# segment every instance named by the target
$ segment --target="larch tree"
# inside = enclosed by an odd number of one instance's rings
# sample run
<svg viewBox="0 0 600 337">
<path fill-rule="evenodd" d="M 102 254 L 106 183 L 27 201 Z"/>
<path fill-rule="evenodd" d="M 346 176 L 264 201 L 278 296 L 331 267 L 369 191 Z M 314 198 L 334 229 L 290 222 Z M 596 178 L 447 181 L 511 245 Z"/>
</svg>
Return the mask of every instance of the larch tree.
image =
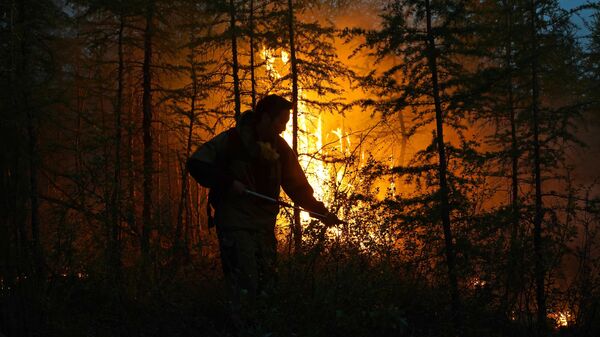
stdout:
<svg viewBox="0 0 600 337">
<path fill-rule="evenodd" d="M 570 167 L 567 147 L 583 145 L 577 134 L 583 111 L 589 104 L 581 85 L 580 54 L 569 12 L 561 8 L 558 1 L 547 0 L 531 1 L 523 6 L 528 9 L 527 22 L 529 29 L 527 36 L 528 48 L 524 50 L 528 57 L 523 64 L 523 71 L 529 70 L 529 82 L 527 82 L 530 92 L 527 122 L 530 138 L 527 144 L 528 149 L 527 158 L 532 162 L 533 214 L 532 240 L 533 244 L 534 278 L 536 287 L 537 335 L 545 335 L 548 329 L 547 320 L 547 311 L 548 281 L 557 265 L 554 261 L 560 261 L 563 254 L 564 237 L 561 231 L 568 230 L 569 222 L 568 209 L 561 213 L 555 205 L 551 210 L 545 203 L 556 205 L 555 198 L 564 198 L 563 192 L 553 197 L 552 187 L 559 183 L 567 184 L 565 172 Z M 570 83 L 568 91 L 563 89 L 564 82 Z"/>
<path fill-rule="evenodd" d="M 194 145 L 203 140 L 206 135 L 212 136 L 215 132 L 213 125 L 221 116 L 219 110 L 209 104 L 210 95 L 215 92 L 228 90 L 222 85 L 225 76 L 219 72 L 219 63 L 211 59 L 215 52 L 216 46 L 212 40 L 216 23 L 219 19 L 219 14 L 207 11 L 208 3 L 199 3 L 195 1 L 186 1 L 181 4 L 187 9 L 185 14 L 180 17 L 177 27 L 184 37 L 179 43 L 182 53 L 175 56 L 180 62 L 173 67 L 179 77 L 183 79 L 182 86 L 169 89 L 164 98 L 168 103 L 169 115 L 174 117 L 174 124 L 168 128 L 176 131 L 180 146 L 177 150 L 177 166 L 180 171 L 181 185 L 176 214 L 173 242 L 173 255 L 171 264 L 175 270 L 182 263 L 181 259 L 188 256 L 189 242 L 188 234 L 192 229 L 192 224 L 201 219 L 195 219 L 190 205 L 192 201 L 191 192 L 192 187 L 186 165 L 186 161 L 192 153 Z"/>
<path fill-rule="evenodd" d="M 299 114 L 303 114 L 342 113 L 348 106 L 347 102 L 339 97 L 343 91 L 340 82 L 353 79 L 354 74 L 338 57 L 334 41 L 338 32 L 328 20 L 322 21 L 315 18 L 314 13 L 322 6 L 328 5 L 317 2 L 296 2 L 288 0 L 287 7 L 281 8 L 274 7 L 275 12 L 279 11 L 281 15 L 274 18 L 282 26 L 287 27 L 284 48 L 289 50 L 289 69 L 286 75 L 282 77 L 282 84 L 288 84 L 291 89 L 292 115 L 292 148 L 299 156 L 312 155 L 307 153 L 299 153 L 299 136 L 308 132 L 300 128 L 298 120 Z M 302 247 L 302 228 L 299 211 L 295 210 L 293 216 L 293 238 L 296 251 L 300 251 Z M 300 104 L 308 111 L 300 111 Z M 323 156 L 320 160 L 326 160 Z"/>
<path fill-rule="evenodd" d="M 154 154 L 152 128 L 153 109 L 152 94 L 152 75 L 153 53 L 153 44 L 155 5 L 155 0 L 147 0 L 145 8 L 144 50 L 143 69 L 143 94 L 142 103 L 143 145 L 143 200 L 141 244 L 141 248 L 144 271 L 146 273 L 150 263 L 150 232 L 153 227 L 153 222 L 152 215 L 153 211 L 154 169 Z"/>
<path fill-rule="evenodd" d="M 412 116 L 411 124 L 404 135 L 411 137 L 423 130 L 430 130 L 433 135 L 431 142 L 425 149 L 418 151 L 408 164 L 381 171 L 385 174 L 393 174 L 416 186 L 414 195 L 405 197 L 397 196 L 387 202 L 391 211 L 396 211 L 397 221 L 417 232 L 429 233 L 419 239 L 420 244 L 437 241 L 436 234 L 430 228 L 431 223 L 440 224 L 443 243 L 441 249 L 445 258 L 446 276 L 449 292 L 455 334 L 460 332 L 462 325 L 461 318 L 460 277 L 465 271 L 465 262 L 459 263 L 459 255 L 463 261 L 468 256 L 469 239 L 456 234 L 475 227 L 477 218 L 473 212 L 475 202 L 473 193 L 481 175 L 479 167 L 482 158 L 476 151 L 476 141 L 470 139 L 464 131 L 467 122 L 481 106 L 481 91 L 470 84 L 481 74 L 476 32 L 482 30 L 477 21 L 471 21 L 477 7 L 468 1 L 417 1 L 405 0 L 391 2 L 382 9 L 382 28 L 377 30 L 354 29 L 346 31 L 347 37 L 362 36 L 366 39 L 356 52 L 363 50 L 373 57 L 381 69 L 372 71 L 362 77 L 362 82 L 367 91 L 371 92 L 373 98 L 360 101 L 361 105 L 382 114 L 382 118 L 403 112 Z M 401 59 L 401 63 L 389 62 L 395 56 Z"/>
<path fill-rule="evenodd" d="M 23 265 L 32 267 L 20 271 L 28 274 L 32 273 L 42 281 L 47 270 L 47 262 L 42 234 L 45 221 L 41 218 L 42 200 L 41 192 L 46 184 L 43 178 L 44 156 L 44 126 L 60 97 L 59 90 L 56 85 L 59 78 L 56 63 L 60 58 L 56 49 L 62 39 L 54 29 L 59 28 L 64 16 L 57 4 L 51 1 L 32 2 L 25 0 L 4 2 L 0 7 L 3 13 L 2 32 L 2 95 L 3 133 L 6 155 L 2 163 L 7 199 L 4 204 L 7 218 L 7 229 L 17 245 L 12 252 Z M 11 250 L 10 244 L 6 249 Z"/>
<path fill-rule="evenodd" d="M 232 72 L 234 95 L 235 112 L 234 116 L 236 120 L 240 117 L 241 111 L 241 99 L 239 74 L 238 53 L 238 32 L 236 15 L 238 11 L 235 0 L 229 0 L 229 12 L 230 22 L 229 31 L 231 42 L 232 68 Z"/>
</svg>

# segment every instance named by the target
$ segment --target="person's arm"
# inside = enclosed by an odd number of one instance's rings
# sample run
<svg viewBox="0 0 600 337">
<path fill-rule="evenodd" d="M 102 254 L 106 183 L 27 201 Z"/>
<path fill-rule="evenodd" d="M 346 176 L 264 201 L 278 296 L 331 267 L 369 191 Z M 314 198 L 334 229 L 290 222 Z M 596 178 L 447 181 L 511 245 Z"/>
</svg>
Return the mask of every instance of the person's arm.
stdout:
<svg viewBox="0 0 600 337">
<path fill-rule="evenodd" d="M 217 188 L 223 190 L 228 190 L 235 180 L 222 169 L 217 162 L 217 156 L 225 153 L 227 145 L 227 132 L 223 132 L 207 142 L 200 146 L 198 148 L 187 161 L 186 165 L 189 173 L 198 183 L 207 188 Z"/>
<path fill-rule="evenodd" d="M 285 141 L 281 139 L 279 149 L 282 162 L 282 187 L 284 191 L 292 200 L 296 204 L 309 211 L 322 214 L 326 217 L 321 220 L 328 224 L 334 224 L 340 221 L 334 214 L 329 212 L 322 202 L 318 201 L 313 195 L 314 191 L 310 185 L 297 159 L 297 156 Z"/>
</svg>

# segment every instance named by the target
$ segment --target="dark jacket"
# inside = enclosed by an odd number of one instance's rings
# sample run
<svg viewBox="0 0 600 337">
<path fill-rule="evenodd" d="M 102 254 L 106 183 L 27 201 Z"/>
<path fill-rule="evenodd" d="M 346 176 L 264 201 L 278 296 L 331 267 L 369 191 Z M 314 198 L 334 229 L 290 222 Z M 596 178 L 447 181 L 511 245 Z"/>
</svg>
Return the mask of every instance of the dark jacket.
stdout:
<svg viewBox="0 0 600 337">
<path fill-rule="evenodd" d="M 297 159 L 296 155 L 284 139 L 278 136 L 274 142 L 269 144 L 257 142 L 255 131 L 255 115 L 250 111 L 243 114 L 235 128 L 222 133 L 200 146 L 188 160 L 188 170 L 197 182 L 211 190 L 212 204 L 215 209 L 215 223 L 223 229 L 273 230 L 279 209 L 277 205 L 250 195 L 235 195 L 229 190 L 234 179 L 245 184 L 248 189 L 278 199 L 281 187 L 293 201 L 305 209 L 319 213 L 327 213 L 324 205 L 313 197 L 313 191 Z"/>
</svg>

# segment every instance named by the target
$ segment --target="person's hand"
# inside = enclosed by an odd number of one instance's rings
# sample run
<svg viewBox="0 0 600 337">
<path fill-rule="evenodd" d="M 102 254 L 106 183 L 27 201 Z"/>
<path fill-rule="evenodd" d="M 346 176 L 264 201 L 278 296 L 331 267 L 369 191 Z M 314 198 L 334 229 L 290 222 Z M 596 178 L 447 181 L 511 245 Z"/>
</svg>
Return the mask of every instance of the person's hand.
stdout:
<svg viewBox="0 0 600 337">
<path fill-rule="evenodd" d="M 331 212 L 327 211 L 324 218 L 321 218 L 321 220 L 324 224 L 328 226 L 331 226 L 342 223 L 344 222 L 338 218 L 336 214 Z"/>
<path fill-rule="evenodd" d="M 230 190 L 234 195 L 243 195 L 246 191 L 246 187 L 244 184 L 237 180 L 234 180 L 231 185 Z"/>
</svg>

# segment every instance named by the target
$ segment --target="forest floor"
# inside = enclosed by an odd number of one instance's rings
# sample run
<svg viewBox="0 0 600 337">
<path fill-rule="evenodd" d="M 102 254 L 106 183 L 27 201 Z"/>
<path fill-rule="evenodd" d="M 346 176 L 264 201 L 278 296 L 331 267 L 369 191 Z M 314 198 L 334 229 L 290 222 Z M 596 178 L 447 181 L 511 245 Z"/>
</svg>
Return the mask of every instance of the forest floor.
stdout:
<svg viewBox="0 0 600 337">
<path fill-rule="evenodd" d="M 235 329 L 229 317 L 224 284 L 215 260 L 208 265 L 181 270 L 177 277 L 153 289 L 147 284 L 140 284 L 119 291 L 106 285 L 105 281 L 92 278 L 62 277 L 36 289 L 26 282 L 0 297 L 1 319 L 0 329 L 7 337 L 20 336 L 46 336 L 50 337 L 93 336 L 236 336 Z M 317 270 L 305 261 L 289 259 L 280 263 L 278 288 L 271 297 L 261 298 L 254 322 L 246 331 L 247 336 L 448 336 L 455 322 L 448 308 L 448 291 L 417 282 L 405 271 L 390 268 L 390 264 L 373 265 L 362 259 L 337 259 L 324 264 Z M 528 336 L 531 332 L 527 325 L 507 322 L 493 308 L 488 289 L 482 288 L 471 294 L 464 294 L 462 336 Z M 555 331 L 554 335 L 569 336 L 574 335 L 568 330 Z M 147 289 L 143 294 L 138 289 Z"/>
</svg>

